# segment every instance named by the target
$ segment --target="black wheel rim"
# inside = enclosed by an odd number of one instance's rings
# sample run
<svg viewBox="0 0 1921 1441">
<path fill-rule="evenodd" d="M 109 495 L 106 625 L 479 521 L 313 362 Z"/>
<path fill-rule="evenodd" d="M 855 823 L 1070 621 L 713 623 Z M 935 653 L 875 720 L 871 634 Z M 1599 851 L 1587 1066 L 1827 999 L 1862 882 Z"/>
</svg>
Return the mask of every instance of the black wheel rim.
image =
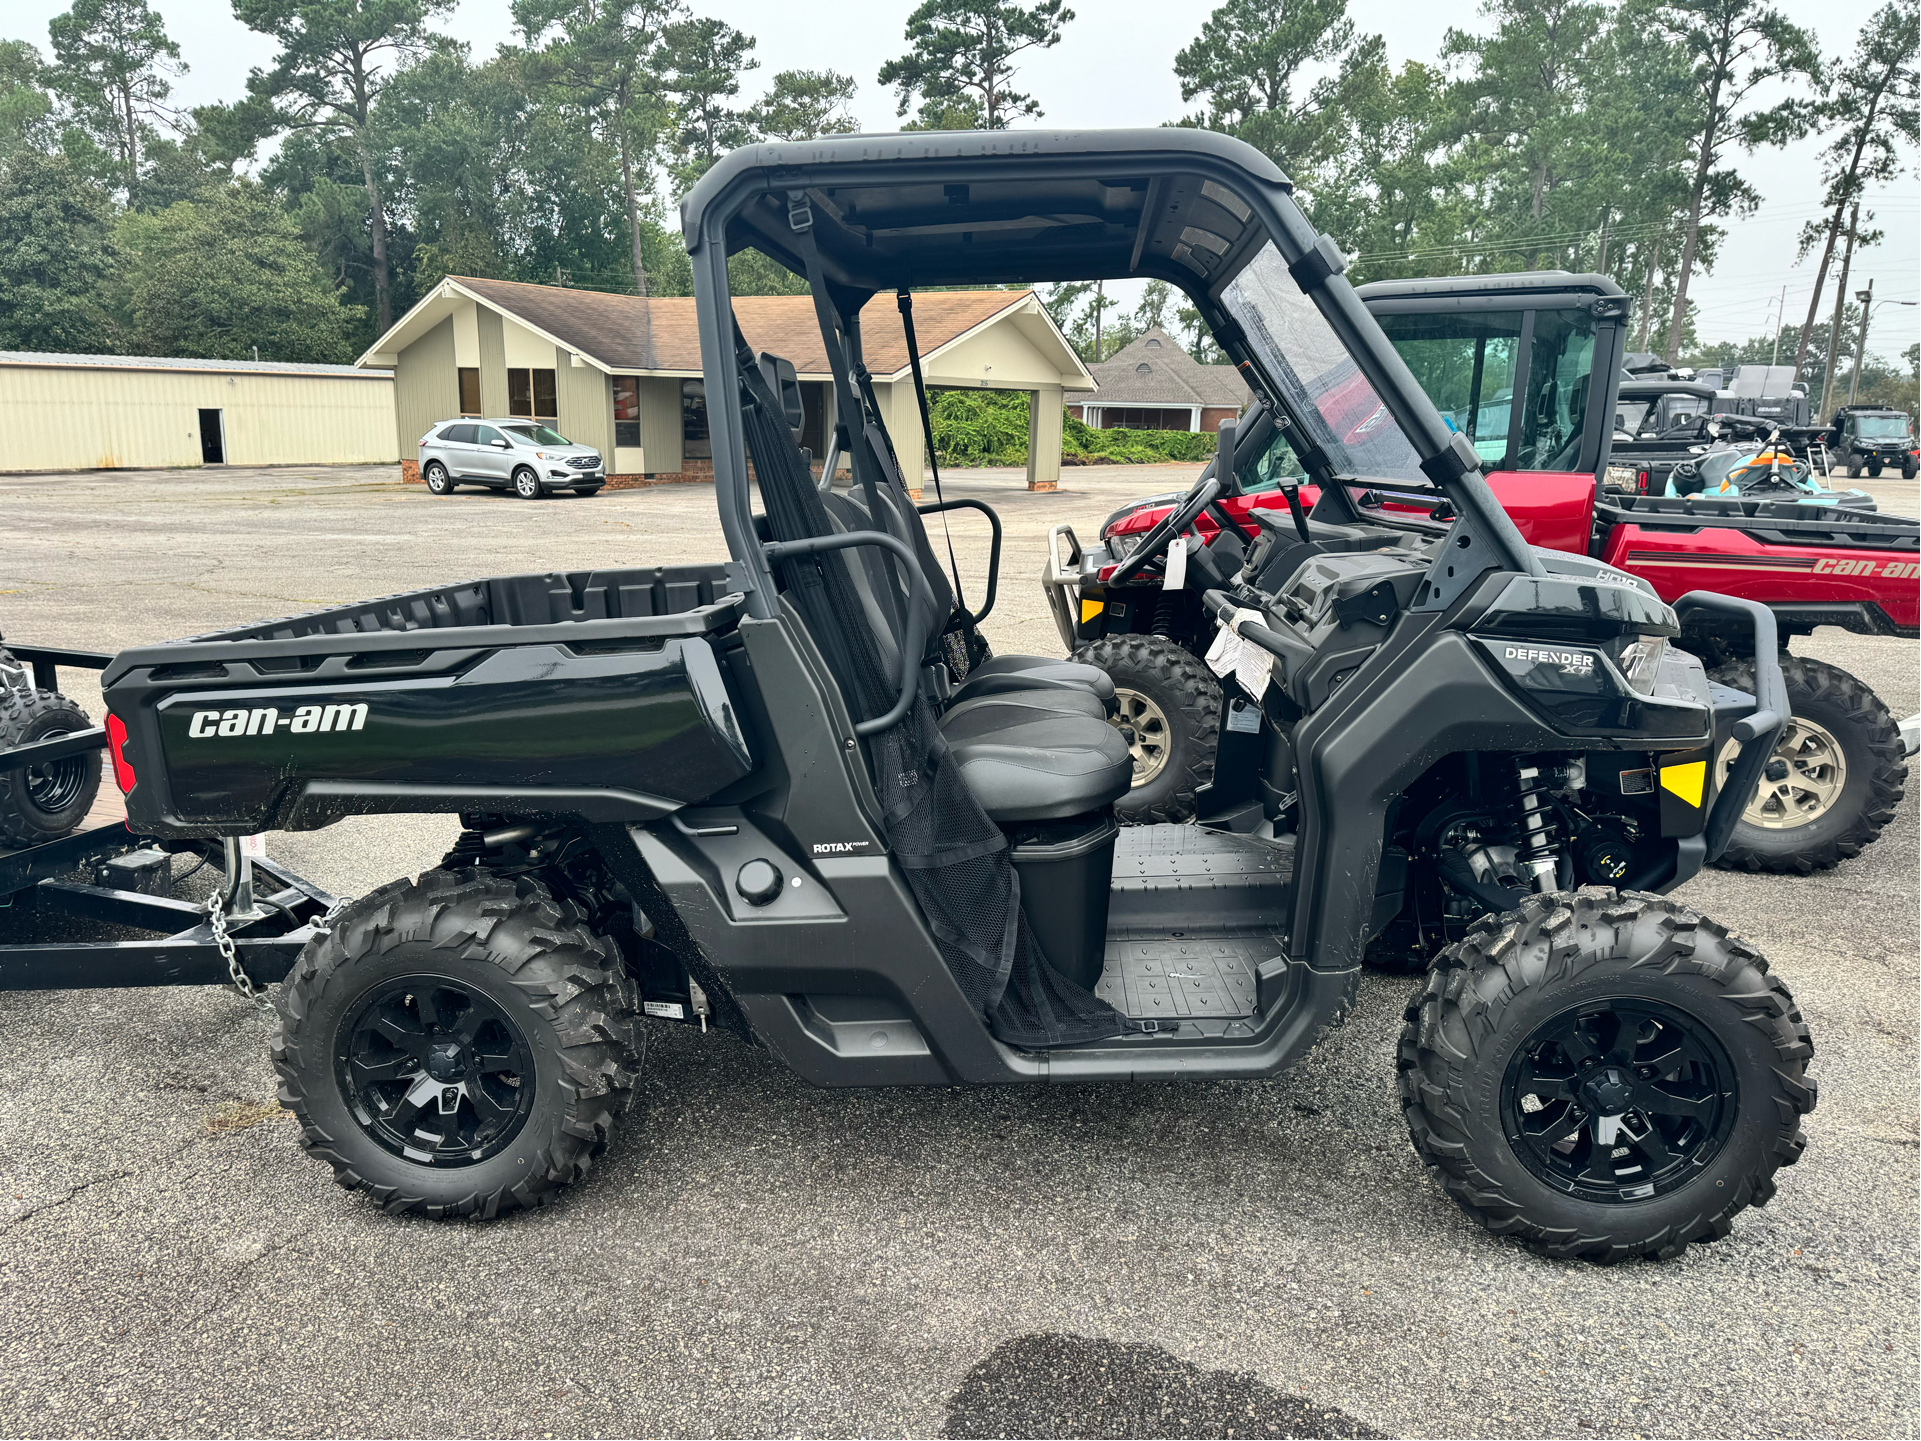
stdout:
<svg viewBox="0 0 1921 1441">
<path fill-rule="evenodd" d="M 384 983 L 365 994 L 350 1008 L 337 1033 L 336 1074 L 343 1098 L 359 1127 L 388 1152 L 420 1164 L 451 1168 L 484 1161 L 509 1145 L 525 1123 L 534 1101 L 535 1081 L 532 1053 L 520 1029 L 499 1005 L 476 987 L 447 977 L 418 975 Z"/>
<path fill-rule="evenodd" d="M 1574 1197 L 1601 1203 L 1634 1203 L 1669 1194 L 1699 1175 L 1720 1151 L 1734 1127 L 1737 1111 L 1736 1079 L 1725 1049 L 1699 1020 L 1671 1005 L 1638 997 L 1592 1002 L 1563 1012 L 1535 1029 L 1508 1064 L 1502 1096 L 1502 1125 L 1517 1156 L 1544 1182 Z"/>
<path fill-rule="evenodd" d="M 84 793 L 88 776 L 88 762 L 85 756 L 65 758 L 25 767 L 25 775 L 27 796 L 32 805 L 43 814 L 59 814 L 73 807 Z M 54 740 L 71 733 L 60 729 L 41 736 L 37 740 Z"/>
</svg>

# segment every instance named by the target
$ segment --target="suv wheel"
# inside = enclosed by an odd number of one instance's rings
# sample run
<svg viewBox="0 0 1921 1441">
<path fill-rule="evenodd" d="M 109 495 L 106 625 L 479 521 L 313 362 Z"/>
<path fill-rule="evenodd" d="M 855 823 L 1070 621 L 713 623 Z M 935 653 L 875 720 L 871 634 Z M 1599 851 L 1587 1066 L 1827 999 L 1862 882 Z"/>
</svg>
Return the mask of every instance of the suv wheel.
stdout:
<svg viewBox="0 0 1921 1441">
<path fill-rule="evenodd" d="M 1832 867 L 1872 843 L 1893 817 L 1904 793 L 1907 765 L 1897 725 L 1884 704 L 1866 685 L 1836 666 L 1784 654 L 1781 667 L 1793 716 L 1718 865 L 1726 868 L 1805 874 Z M 1735 661 L 1712 672 L 1715 682 L 1752 693 L 1755 685 L 1751 662 Z M 1719 758 L 1723 777 L 1733 762 L 1732 742 Z"/>
<path fill-rule="evenodd" d="M 1664 897 L 1589 886 L 1577 892 L 1530 896 L 1513 912 L 1485 918 L 1437 957 L 1423 992 L 1407 1010 L 1398 1052 L 1401 1102 L 1416 1151 L 1457 1204 L 1488 1228 L 1545 1255 L 1605 1262 L 1635 1257 L 1665 1260 L 1728 1234 L 1734 1215 L 1774 1197 L 1776 1170 L 1798 1160 L 1806 1144 L 1799 1120 L 1816 1105 L 1815 1083 L 1805 1075 L 1813 1044 L 1794 1000 L 1761 956 L 1712 922 Z"/>
<path fill-rule="evenodd" d="M 513 475 L 513 486 L 516 494 L 522 499 L 531 500 L 541 499 L 544 493 L 537 473 L 531 468 L 523 467 L 516 470 Z"/>
<path fill-rule="evenodd" d="M 1860 478 L 1863 468 L 1861 459 L 1856 455 L 1850 453 L 1846 462 L 1846 475 L 1851 479 Z"/>
<path fill-rule="evenodd" d="M 277 998 L 279 1020 L 270 1051 L 281 1082 L 280 1098 L 301 1122 L 303 1147 L 331 1165 L 341 1186 L 365 1191 L 388 1213 L 485 1217 L 548 1203 L 562 1185 L 581 1180 L 633 1100 L 640 1064 L 634 1020 L 639 998 L 615 943 L 589 929 L 584 913 L 534 879 L 439 869 L 386 886 L 345 909 L 333 929 L 305 947 Z"/>
<path fill-rule="evenodd" d="M 1871 458 L 1867 463 L 1866 467 L 1868 478 L 1879 478 L 1883 470 L 1883 462 L 1878 458 Z"/>
<path fill-rule="evenodd" d="M 438 496 L 450 494 L 455 490 L 456 484 L 444 465 L 438 461 L 432 461 L 424 468 L 423 477 L 426 487 L 431 494 Z"/>
</svg>

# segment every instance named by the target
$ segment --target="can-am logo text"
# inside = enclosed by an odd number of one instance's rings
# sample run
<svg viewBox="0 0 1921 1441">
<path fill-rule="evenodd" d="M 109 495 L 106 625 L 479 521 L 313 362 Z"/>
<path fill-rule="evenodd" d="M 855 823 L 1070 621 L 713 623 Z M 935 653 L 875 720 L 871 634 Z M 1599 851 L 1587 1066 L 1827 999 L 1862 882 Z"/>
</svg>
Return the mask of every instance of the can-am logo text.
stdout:
<svg viewBox="0 0 1921 1441">
<path fill-rule="evenodd" d="M 1564 670 L 1584 673 L 1593 671 L 1594 658 L 1591 653 L 1580 651 L 1507 646 L 1504 652 L 1506 659 L 1526 662 L 1554 664 Z"/>
<path fill-rule="evenodd" d="M 368 714 L 367 703 L 304 705 L 285 715 L 277 708 L 238 709 L 197 711 L 192 715 L 187 734 L 192 738 L 230 737 L 273 734 L 281 730 L 297 734 L 355 731 L 363 730 Z"/>
</svg>

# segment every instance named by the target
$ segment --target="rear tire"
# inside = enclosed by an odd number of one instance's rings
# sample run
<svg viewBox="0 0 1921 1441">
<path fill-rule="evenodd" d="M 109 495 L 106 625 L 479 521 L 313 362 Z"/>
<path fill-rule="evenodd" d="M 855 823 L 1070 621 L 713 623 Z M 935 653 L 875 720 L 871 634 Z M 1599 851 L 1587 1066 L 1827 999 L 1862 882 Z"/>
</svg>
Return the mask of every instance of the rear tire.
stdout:
<svg viewBox="0 0 1921 1441">
<path fill-rule="evenodd" d="M 1402 1105 L 1415 1149 L 1449 1194 L 1476 1220 L 1544 1255 L 1604 1262 L 1637 1257 L 1665 1260 L 1728 1234 L 1735 1214 L 1773 1198 L 1777 1168 L 1795 1163 L 1806 1145 L 1799 1118 L 1815 1108 L 1816 1086 L 1805 1074 L 1813 1043 L 1791 996 L 1757 953 L 1696 913 L 1662 897 L 1590 886 L 1577 892 L 1531 896 L 1514 912 L 1484 919 L 1437 957 L 1421 997 L 1407 1009 L 1398 1056 Z M 1568 1083 L 1542 1080 L 1562 1071 Z"/>
<path fill-rule="evenodd" d="M 283 1102 L 302 1123 L 302 1147 L 331 1166 L 340 1185 L 365 1191 L 389 1213 L 486 1217 L 549 1203 L 561 1187 L 582 1178 L 632 1101 L 640 1064 L 634 1021 L 639 996 L 615 944 L 590 930 L 579 907 L 527 876 L 509 878 L 465 869 L 427 871 L 416 881 L 394 882 L 345 909 L 332 931 L 305 947 L 277 998 L 279 1021 L 271 1048 Z M 454 1111 L 442 1109 L 448 1089 L 456 1092 Z"/>
<path fill-rule="evenodd" d="M 544 496 L 544 491 L 537 473 L 530 468 L 523 467 L 513 472 L 512 483 L 515 494 L 520 498 L 526 500 L 538 500 Z"/>
<path fill-rule="evenodd" d="M 69 835 L 81 825 L 97 797 L 101 775 L 101 753 L 97 750 L 62 759 L 0 771 L 0 846 L 25 848 Z M 90 729 L 92 723 L 78 705 L 58 693 L 9 684 L 6 675 L 18 665 L 6 651 L 0 650 L 6 669 L 0 671 L 0 750 Z"/>
<path fill-rule="evenodd" d="M 423 479 L 428 490 L 432 495 L 441 496 L 452 494 L 456 488 L 456 484 L 443 464 L 436 461 L 429 463 L 423 472 Z"/>
<path fill-rule="evenodd" d="M 1135 786 L 1115 804 L 1116 815 L 1124 823 L 1181 822 L 1192 818 L 1196 812 L 1195 792 L 1213 778 L 1222 698 L 1218 681 L 1186 648 L 1167 636 L 1126 635 L 1103 638 L 1075 650 L 1070 659 L 1101 668 L 1114 680 L 1120 709 L 1113 723 L 1134 729 Z"/>
<path fill-rule="evenodd" d="M 1808 874 L 1833 867 L 1873 842 L 1893 817 L 1906 789 L 1907 764 L 1896 722 L 1880 699 L 1855 676 L 1825 663 L 1785 654 L 1780 660 L 1794 722 L 1783 743 L 1789 793 L 1764 814 L 1751 810 L 1735 825 L 1730 843 L 1717 864 L 1725 868 L 1764 872 Z M 1711 674 L 1718 683 L 1753 693 L 1753 663 L 1743 660 L 1720 667 Z M 1829 796 L 1820 782 L 1835 769 L 1843 772 Z M 1805 818 L 1791 825 L 1794 805 Z M 1774 784 L 1764 778 L 1757 797 Z"/>
<path fill-rule="evenodd" d="M 1869 461 L 1866 467 L 1868 478 L 1879 478 L 1883 470 L 1883 463 L 1877 459 Z"/>
</svg>

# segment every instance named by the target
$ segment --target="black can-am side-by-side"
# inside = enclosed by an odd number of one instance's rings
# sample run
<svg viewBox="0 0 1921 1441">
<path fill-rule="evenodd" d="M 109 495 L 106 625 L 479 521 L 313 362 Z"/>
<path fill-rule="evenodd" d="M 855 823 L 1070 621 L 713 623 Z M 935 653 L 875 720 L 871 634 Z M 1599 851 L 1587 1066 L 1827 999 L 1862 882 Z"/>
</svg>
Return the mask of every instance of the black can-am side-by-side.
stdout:
<svg viewBox="0 0 1921 1441">
<path fill-rule="evenodd" d="M 1678 617 L 1642 585 L 1600 563 L 1530 550 L 1343 277 L 1339 251 L 1307 225 L 1273 163 L 1240 143 L 1195 130 L 854 137 L 744 149 L 721 161 L 686 200 L 721 524 L 729 563 L 514 577 L 446 587 L 122 654 L 105 677 L 133 817 L 160 835 L 227 835 L 395 811 L 459 813 L 464 830 L 441 868 L 356 901 L 285 975 L 273 1056 L 308 1148 L 389 1209 L 455 1216 L 540 1204 L 585 1171 L 635 1090 L 641 1014 L 733 1031 L 823 1086 L 1273 1077 L 1346 1015 L 1369 937 L 1406 923 L 1451 935 L 1408 1019 L 1399 1054 L 1401 1100 L 1419 1155 L 1471 1214 L 1545 1252 L 1599 1259 L 1673 1255 L 1770 1197 L 1814 1099 L 1807 1026 L 1763 959 L 1716 924 L 1660 896 L 1716 852 L 1787 714 L 1777 666 L 1759 665 L 1758 698 L 1709 687 L 1696 661 L 1666 647 Z M 1282 424 L 1324 491 L 1315 516 L 1272 527 L 1208 598 L 1236 664 L 1222 721 L 1242 743 L 1218 771 L 1213 802 L 1239 826 L 1115 826 L 1133 769 L 1105 675 L 1068 662 L 991 654 L 926 534 L 907 489 L 862 362 L 861 306 L 879 291 L 923 288 L 1130 275 L 1179 283 Z M 727 256 L 750 246 L 808 278 L 834 378 L 834 446 L 852 462 L 851 488 L 820 488 L 800 448 L 792 365 L 748 348 L 731 315 Z M 1411 447 L 1450 526 L 1365 517 L 1350 502 L 1370 457 L 1337 440 L 1322 402 L 1360 388 L 1386 408 L 1372 443 Z M 1434 815 L 1458 885 L 1499 912 L 1472 924 L 1425 912 L 1396 836 L 1413 810 Z M 1720 727 L 1742 745 L 1725 795 L 1707 764 Z M 1761 607 L 1690 598 L 1766 630 Z"/>
</svg>

